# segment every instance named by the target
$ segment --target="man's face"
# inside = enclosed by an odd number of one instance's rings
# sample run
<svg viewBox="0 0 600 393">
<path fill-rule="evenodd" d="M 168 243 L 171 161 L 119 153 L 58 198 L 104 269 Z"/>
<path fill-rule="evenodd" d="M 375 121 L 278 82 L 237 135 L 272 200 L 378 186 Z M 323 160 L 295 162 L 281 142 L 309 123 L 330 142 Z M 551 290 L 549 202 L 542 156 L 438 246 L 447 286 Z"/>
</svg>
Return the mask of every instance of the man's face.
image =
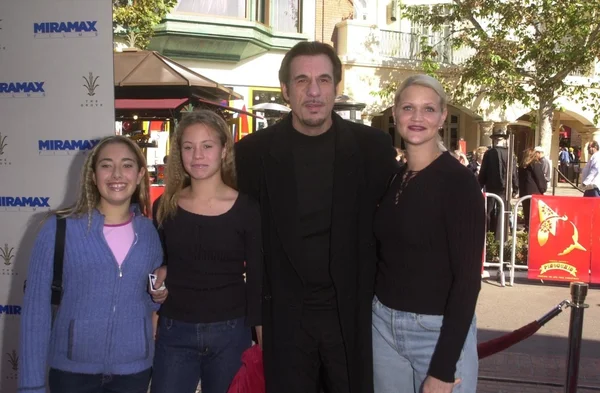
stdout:
<svg viewBox="0 0 600 393">
<path fill-rule="evenodd" d="M 299 56 L 293 59 L 290 65 L 290 79 L 287 84 L 281 84 L 283 97 L 288 101 L 292 110 L 293 124 L 298 131 L 308 135 L 317 135 L 329 130 L 332 122 L 331 115 L 336 94 L 336 89 L 333 72 L 333 65 L 328 56 L 323 54 L 312 56 Z"/>
</svg>

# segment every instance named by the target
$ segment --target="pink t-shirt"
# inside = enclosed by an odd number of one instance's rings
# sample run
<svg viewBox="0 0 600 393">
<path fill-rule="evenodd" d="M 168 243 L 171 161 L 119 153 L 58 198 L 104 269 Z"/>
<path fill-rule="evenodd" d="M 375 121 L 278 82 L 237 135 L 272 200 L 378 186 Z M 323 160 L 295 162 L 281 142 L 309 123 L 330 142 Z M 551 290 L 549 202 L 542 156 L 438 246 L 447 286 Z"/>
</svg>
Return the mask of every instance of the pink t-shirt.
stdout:
<svg viewBox="0 0 600 393">
<path fill-rule="evenodd" d="M 117 261 L 118 265 L 121 266 L 134 241 L 135 236 L 132 223 L 133 215 L 128 221 L 122 224 L 114 225 L 104 225 L 103 232 L 106 240 Z"/>
</svg>

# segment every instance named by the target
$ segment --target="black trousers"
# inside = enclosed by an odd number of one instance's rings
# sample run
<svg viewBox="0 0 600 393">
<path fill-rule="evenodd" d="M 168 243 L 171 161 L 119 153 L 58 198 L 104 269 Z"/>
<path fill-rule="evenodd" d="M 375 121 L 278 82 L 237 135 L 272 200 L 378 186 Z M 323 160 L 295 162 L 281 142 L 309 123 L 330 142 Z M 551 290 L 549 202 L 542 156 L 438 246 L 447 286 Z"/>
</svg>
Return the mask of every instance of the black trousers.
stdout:
<svg viewBox="0 0 600 393">
<path fill-rule="evenodd" d="M 530 212 L 531 204 L 531 199 L 527 199 L 527 200 L 522 201 L 522 205 L 524 216 L 524 223 L 525 229 L 528 233 L 529 231 Z"/>
<path fill-rule="evenodd" d="M 342 337 L 337 309 L 332 310 L 304 310 L 301 327 L 294 336 L 291 343 L 282 348 L 288 355 L 286 366 L 281 368 L 284 374 L 282 380 L 286 381 L 286 393 L 349 393 L 348 373 L 345 347 Z"/>
<path fill-rule="evenodd" d="M 499 221 L 501 214 L 500 210 L 500 206 L 496 199 L 488 198 L 487 201 L 487 231 L 494 233 L 496 239 L 499 239 L 499 231 L 503 229 L 499 227 Z M 499 196 L 503 202 L 505 207 L 505 211 L 510 208 L 507 204 L 504 193 L 505 193 L 505 190 L 501 190 L 489 191 L 486 192 L 495 194 Z M 509 233 L 506 230 L 508 226 L 508 222 L 505 221 L 504 228 L 506 236 Z"/>
</svg>

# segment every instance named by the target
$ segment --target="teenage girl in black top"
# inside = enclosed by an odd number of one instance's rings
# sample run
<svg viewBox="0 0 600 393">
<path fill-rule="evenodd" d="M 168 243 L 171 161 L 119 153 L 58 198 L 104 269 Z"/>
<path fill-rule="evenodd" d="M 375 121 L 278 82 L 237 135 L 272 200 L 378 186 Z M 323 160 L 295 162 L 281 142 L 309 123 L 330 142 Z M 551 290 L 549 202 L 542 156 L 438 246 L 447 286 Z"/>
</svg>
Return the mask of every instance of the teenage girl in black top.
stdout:
<svg viewBox="0 0 600 393">
<path fill-rule="evenodd" d="M 226 393 L 231 381 L 241 365 L 241 353 L 251 346 L 251 326 L 255 326 L 261 343 L 261 296 L 262 260 L 259 205 L 249 197 L 236 191 L 232 136 L 224 120 L 215 113 L 208 111 L 195 111 L 182 118 L 172 139 L 166 176 L 167 180 L 165 191 L 155 208 L 155 218 L 164 247 L 168 269 L 167 285 L 169 294 L 159 312 L 154 371 L 151 387 L 152 393 L 194 393 L 200 379 L 203 393 Z"/>
<path fill-rule="evenodd" d="M 443 125 L 447 114 L 445 94 L 439 82 L 425 74 L 408 77 L 396 94 L 393 112 L 397 131 L 406 144 L 407 162 L 392 182 L 388 191 L 381 203 L 375 219 L 375 232 L 378 239 L 380 256 L 373 309 L 374 393 L 399 392 L 422 393 L 476 392 L 478 360 L 476 346 L 476 331 L 474 313 L 480 285 L 480 277 L 485 228 L 484 200 L 477 181 L 470 171 L 451 156 L 441 144 L 438 131 Z"/>
</svg>

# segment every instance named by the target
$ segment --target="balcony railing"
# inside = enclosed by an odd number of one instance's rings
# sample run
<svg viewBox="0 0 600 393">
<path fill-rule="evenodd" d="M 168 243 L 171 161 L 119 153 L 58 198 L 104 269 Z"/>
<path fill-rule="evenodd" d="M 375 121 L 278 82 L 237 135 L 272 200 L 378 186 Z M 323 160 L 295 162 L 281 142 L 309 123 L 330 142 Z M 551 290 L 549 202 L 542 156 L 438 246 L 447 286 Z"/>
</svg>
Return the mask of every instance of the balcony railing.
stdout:
<svg viewBox="0 0 600 393">
<path fill-rule="evenodd" d="M 592 65 L 581 67 L 577 69 L 576 69 L 569 74 L 569 76 L 574 77 L 592 78 L 596 77 L 600 77 L 600 72 L 597 71 L 596 64 L 592 64 Z"/>
<path fill-rule="evenodd" d="M 423 36 L 418 34 L 401 32 L 388 30 L 380 30 L 381 37 L 380 42 L 380 53 L 384 56 L 403 59 L 416 60 L 421 60 L 421 44 Z M 428 45 L 432 46 L 435 53 L 433 59 L 440 63 L 453 64 L 460 64 L 470 56 L 472 51 L 464 49 L 454 50 L 448 42 L 444 41 L 438 36 L 426 36 L 426 41 Z"/>
<path fill-rule="evenodd" d="M 388 60 L 397 61 L 422 61 L 421 51 L 422 53 L 421 41 L 423 36 L 419 34 L 402 32 L 382 29 L 359 21 L 348 20 L 336 24 L 337 34 L 336 50 L 347 61 L 377 63 Z M 474 50 L 470 48 L 464 48 L 454 49 L 439 35 L 426 36 L 426 42 L 433 47 L 435 53 L 434 60 L 447 65 L 461 65 L 474 54 Z M 589 78 L 600 81 L 600 64 L 596 63 L 587 67 L 582 67 L 572 72 L 569 76 Z"/>
<path fill-rule="evenodd" d="M 421 41 L 423 36 L 419 34 L 380 29 L 376 26 L 354 21 L 344 21 L 336 25 L 337 31 L 337 48 L 339 56 L 346 56 L 357 60 L 380 61 L 387 59 L 417 61 L 422 60 L 422 48 Z M 440 36 L 433 35 L 425 37 L 426 42 L 434 48 L 434 60 L 447 64 L 460 64 L 471 55 L 472 51 L 468 49 L 453 49 L 448 42 L 442 40 Z"/>
</svg>

